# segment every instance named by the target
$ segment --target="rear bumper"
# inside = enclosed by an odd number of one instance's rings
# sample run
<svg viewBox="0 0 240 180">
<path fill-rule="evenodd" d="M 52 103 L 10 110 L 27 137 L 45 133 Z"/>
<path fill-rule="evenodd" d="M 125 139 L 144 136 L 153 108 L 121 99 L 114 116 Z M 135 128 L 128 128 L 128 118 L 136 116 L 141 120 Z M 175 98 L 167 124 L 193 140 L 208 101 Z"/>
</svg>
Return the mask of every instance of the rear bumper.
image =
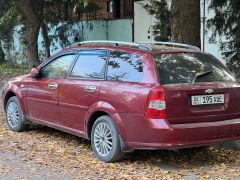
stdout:
<svg viewBox="0 0 240 180">
<path fill-rule="evenodd" d="M 146 123 L 144 128 L 139 126 L 143 125 L 143 122 L 139 124 L 138 123 L 139 127 L 136 127 L 134 133 L 138 133 L 138 137 L 132 133 L 130 133 L 130 139 L 126 143 L 127 146 L 132 149 L 178 149 L 192 147 L 200 146 L 218 143 L 226 141 L 236 140 L 240 140 L 240 118 L 238 119 L 234 119 L 222 121 L 214 122 L 195 123 L 189 124 L 169 124 L 166 120 L 158 119 L 159 120 L 153 119 L 143 119 Z M 138 128 L 140 128 L 140 132 L 138 132 Z M 134 141 L 131 141 L 131 138 L 134 139 Z"/>
</svg>

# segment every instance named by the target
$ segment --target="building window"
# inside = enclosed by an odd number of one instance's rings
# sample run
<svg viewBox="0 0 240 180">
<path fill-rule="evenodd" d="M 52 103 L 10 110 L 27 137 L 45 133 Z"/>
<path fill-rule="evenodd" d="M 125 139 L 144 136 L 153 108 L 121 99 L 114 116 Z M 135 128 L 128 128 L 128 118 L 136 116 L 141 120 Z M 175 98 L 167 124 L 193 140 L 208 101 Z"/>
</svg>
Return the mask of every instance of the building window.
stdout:
<svg viewBox="0 0 240 180">
<path fill-rule="evenodd" d="M 113 3 L 114 5 L 113 0 L 110 1 L 107 1 L 107 12 L 112 13 L 113 11 Z"/>
</svg>

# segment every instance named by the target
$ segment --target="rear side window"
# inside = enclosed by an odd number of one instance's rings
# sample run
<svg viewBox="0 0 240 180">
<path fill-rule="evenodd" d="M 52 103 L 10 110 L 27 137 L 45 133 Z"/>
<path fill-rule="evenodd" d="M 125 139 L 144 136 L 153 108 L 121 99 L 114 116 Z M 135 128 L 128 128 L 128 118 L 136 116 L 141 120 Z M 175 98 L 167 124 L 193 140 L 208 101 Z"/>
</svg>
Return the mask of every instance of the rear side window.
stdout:
<svg viewBox="0 0 240 180">
<path fill-rule="evenodd" d="M 139 56 L 135 54 L 132 54 L 123 52 L 113 51 L 115 52 L 110 52 L 110 56 L 109 60 L 108 67 L 107 79 L 110 80 L 122 81 L 129 82 L 140 82 L 143 78 L 143 71 L 142 58 Z"/>
<path fill-rule="evenodd" d="M 235 79 L 223 64 L 218 60 L 212 56 L 206 54 L 200 53 L 177 53 L 175 54 L 163 54 L 155 55 L 156 64 L 159 71 L 161 84 L 165 84 L 186 83 L 191 83 L 196 75 L 197 73 L 212 72 L 197 79 L 196 82 L 220 82 L 235 81 Z"/>
<path fill-rule="evenodd" d="M 71 76 L 71 77 L 78 78 L 100 79 L 104 79 L 106 63 L 107 59 L 107 51 L 84 51 L 80 52 L 80 55 L 72 71 Z"/>
</svg>

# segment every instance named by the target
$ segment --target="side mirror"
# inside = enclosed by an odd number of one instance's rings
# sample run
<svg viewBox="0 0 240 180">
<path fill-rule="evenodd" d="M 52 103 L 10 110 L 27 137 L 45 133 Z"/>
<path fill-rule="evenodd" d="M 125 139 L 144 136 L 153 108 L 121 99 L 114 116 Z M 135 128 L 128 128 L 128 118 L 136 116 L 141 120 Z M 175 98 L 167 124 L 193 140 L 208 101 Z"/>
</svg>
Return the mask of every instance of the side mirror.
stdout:
<svg viewBox="0 0 240 180">
<path fill-rule="evenodd" d="M 33 68 L 31 71 L 31 75 L 33 78 L 37 78 L 40 77 L 40 70 L 37 68 Z"/>
</svg>

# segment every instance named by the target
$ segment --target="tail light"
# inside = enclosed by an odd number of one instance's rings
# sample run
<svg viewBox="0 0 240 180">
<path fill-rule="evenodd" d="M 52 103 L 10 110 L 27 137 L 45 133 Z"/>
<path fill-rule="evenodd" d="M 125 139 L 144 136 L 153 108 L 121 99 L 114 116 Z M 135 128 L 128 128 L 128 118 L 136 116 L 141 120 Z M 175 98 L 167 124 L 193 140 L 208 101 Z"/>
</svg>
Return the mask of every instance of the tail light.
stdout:
<svg viewBox="0 0 240 180">
<path fill-rule="evenodd" d="M 145 117 L 151 119 L 162 119 L 166 118 L 166 107 L 165 96 L 164 89 L 160 87 L 158 87 L 154 89 L 150 92 L 148 99 L 145 113 Z"/>
</svg>

